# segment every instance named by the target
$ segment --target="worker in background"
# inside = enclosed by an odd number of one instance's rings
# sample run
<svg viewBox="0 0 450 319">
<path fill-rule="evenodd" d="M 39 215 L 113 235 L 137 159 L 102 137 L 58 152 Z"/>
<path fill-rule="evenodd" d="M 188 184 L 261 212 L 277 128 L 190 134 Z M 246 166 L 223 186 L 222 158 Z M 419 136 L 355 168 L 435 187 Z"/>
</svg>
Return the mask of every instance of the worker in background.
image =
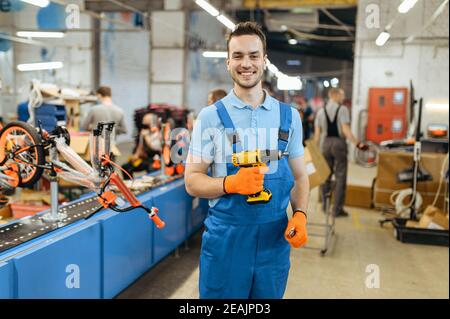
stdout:
<svg viewBox="0 0 450 319">
<path fill-rule="evenodd" d="M 142 119 L 143 128 L 139 132 L 138 142 L 133 153 L 129 158 L 127 163 L 122 166 L 123 169 L 129 173 L 127 174 L 123 173 L 123 179 L 129 179 L 130 176 L 133 177 L 134 173 L 144 171 L 149 173 L 160 168 L 160 167 L 154 168 L 153 162 L 156 155 L 161 156 L 162 146 L 161 133 L 158 124 L 158 120 L 155 114 L 147 113 Z"/>
<path fill-rule="evenodd" d="M 314 114 L 312 108 L 308 105 L 306 101 L 302 95 L 296 95 L 293 100 L 293 104 L 297 109 L 299 111 L 302 122 L 303 132 L 303 143 L 305 146 L 304 141 L 310 139 L 310 138 L 312 134 L 312 128 L 314 120 Z"/>
<path fill-rule="evenodd" d="M 214 89 L 210 91 L 208 95 L 208 100 L 207 105 L 211 105 L 217 101 L 221 99 L 227 95 L 227 93 L 225 90 L 221 89 Z"/>
<path fill-rule="evenodd" d="M 350 124 L 350 116 L 348 108 L 342 104 L 345 98 L 345 93 L 343 89 L 337 88 L 331 88 L 328 93 L 329 100 L 325 106 L 319 110 L 316 116 L 314 138 L 316 144 L 320 145 L 321 150 L 332 172 L 322 187 L 322 199 L 324 203 L 326 193 L 331 192 L 331 178 L 334 173 L 335 177 L 335 187 L 333 213 L 336 217 L 345 216 L 349 215 L 343 208 L 346 190 L 347 168 L 348 163 L 347 156 L 347 146 L 346 139 L 360 149 L 367 150 L 367 146 L 356 139 L 351 131 Z"/>
<path fill-rule="evenodd" d="M 113 103 L 112 99 L 112 95 L 111 88 L 105 86 L 101 86 L 96 92 L 99 103 L 91 108 L 88 113 L 86 117 L 81 121 L 80 126 L 81 131 L 82 130 L 90 131 L 97 127 L 97 123 L 102 122 L 115 122 L 112 141 L 114 141 L 116 135 L 125 134 L 127 133 L 127 128 L 124 116 L 124 113 L 122 109 Z"/>
<path fill-rule="evenodd" d="M 267 60 L 265 35 L 255 22 L 245 22 L 237 25 L 234 31 L 230 33 L 227 43 L 228 50 L 227 69 L 233 80 L 234 86 L 227 96 L 214 104 L 202 109 L 194 126 L 185 173 L 186 190 L 193 196 L 210 199 L 210 209 L 205 221 L 200 260 L 199 286 L 200 298 L 282 298 L 285 290 L 290 266 L 290 245 L 296 248 L 303 246 L 307 241 L 306 220 L 309 195 L 309 183 L 304 161 L 304 150 L 302 144 L 302 131 L 299 113 L 293 108 L 272 98 L 262 87 L 262 80 Z M 252 151 L 257 148 L 286 152 L 290 155 L 278 161 L 269 162 L 268 167 L 235 167 L 230 161 L 230 156 L 245 151 Z M 246 196 L 260 192 L 265 188 L 272 190 L 272 199 L 267 203 L 248 204 Z M 289 201 L 293 209 L 293 216 L 289 221 L 286 211 Z M 211 166 L 212 175 L 208 177 L 208 170 Z"/>
<path fill-rule="evenodd" d="M 263 81 L 262 84 L 263 89 L 267 92 L 268 92 L 269 95 L 273 97 L 274 95 L 274 93 L 272 85 L 269 81 Z"/>
</svg>

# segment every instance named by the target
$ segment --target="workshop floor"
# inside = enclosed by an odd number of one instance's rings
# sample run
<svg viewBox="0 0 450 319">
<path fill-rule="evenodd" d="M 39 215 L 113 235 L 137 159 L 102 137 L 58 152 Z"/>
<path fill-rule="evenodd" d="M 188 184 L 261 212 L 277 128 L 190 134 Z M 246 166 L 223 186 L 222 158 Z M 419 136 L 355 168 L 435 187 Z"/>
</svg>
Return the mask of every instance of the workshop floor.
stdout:
<svg viewBox="0 0 450 319">
<path fill-rule="evenodd" d="M 305 248 L 291 251 L 291 268 L 285 298 L 303 299 L 312 298 L 449 298 L 449 248 L 425 245 L 403 244 L 394 238 L 392 225 L 379 228 L 378 220 L 383 217 L 378 211 L 347 207 L 350 217 L 336 219 L 336 234 L 326 255 L 321 257 L 319 251 Z M 183 246 L 178 249 L 178 254 L 173 253 L 164 259 L 120 294 L 116 298 L 198 298 L 198 263 L 201 241 L 201 231 L 189 238 L 188 249 Z M 350 163 L 349 172 L 349 183 L 361 185 L 368 184 L 375 173 L 375 169 L 364 169 Z M 309 222 L 323 222 L 324 216 L 321 212 L 317 188 L 311 193 Z M 309 248 L 323 246 L 323 238 L 310 236 Z M 321 228 L 309 226 L 310 234 L 320 232 Z M 374 277 L 379 274 L 378 280 Z"/>
</svg>

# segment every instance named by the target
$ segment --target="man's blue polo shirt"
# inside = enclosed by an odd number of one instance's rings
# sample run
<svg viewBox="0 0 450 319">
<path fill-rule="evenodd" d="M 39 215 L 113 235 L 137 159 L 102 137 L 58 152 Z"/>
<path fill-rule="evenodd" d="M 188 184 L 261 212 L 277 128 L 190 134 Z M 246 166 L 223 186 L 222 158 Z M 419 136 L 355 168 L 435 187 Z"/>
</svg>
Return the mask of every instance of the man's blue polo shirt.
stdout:
<svg viewBox="0 0 450 319">
<path fill-rule="evenodd" d="M 246 105 L 243 101 L 236 96 L 232 89 L 229 94 L 222 100 L 238 133 L 241 142 L 242 150 L 269 149 L 278 149 L 278 133 L 280 122 L 279 102 L 266 92 L 264 102 L 255 109 L 250 105 Z M 201 157 L 204 162 L 211 162 L 211 176 L 216 177 L 227 176 L 226 162 L 230 162 L 230 156 L 232 152 L 231 144 L 226 136 L 224 127 L 213 104 L 202 109 L 197 118 L 192 134 L 189 152 L 196 157 Z M 292 108 L 292 119 L 287 150 L 290 159 L 304 155 L 304 149 L 302 143 L 302 125 L 299 113 L 296 109 Z M 210 206 L 214 206 L 218 199 L 210 200 Z M 271 170 L 269 174 L 276 168 L 276 164 L 270 166 Z"/>
</svg>

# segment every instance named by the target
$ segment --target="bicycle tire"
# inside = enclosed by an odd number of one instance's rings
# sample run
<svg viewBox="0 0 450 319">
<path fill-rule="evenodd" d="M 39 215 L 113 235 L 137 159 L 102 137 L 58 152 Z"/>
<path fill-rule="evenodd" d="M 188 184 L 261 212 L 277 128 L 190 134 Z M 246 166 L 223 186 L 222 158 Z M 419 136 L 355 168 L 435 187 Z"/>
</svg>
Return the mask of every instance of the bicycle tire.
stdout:
<svg viewBox="0 0 450 319">
<path fill-rule="evenodd" d="M 31 144 L 34 155 L 30 155 L 32 156 L 34 165 L 45 165 L 45 156 L 44 149 L 41 138 L 37 131 L 34 127 L 27 123 L 18 121 L 14 121 L 9 123 L 4 127 L 0 133 L 0 147 L 5 153 L 7 148 L 6 142 L 6 138 L 9 132 L 19 131 L 25 134 L 29 139 L 32 144 Z M 38 167 L 34 166 L 30 174 L 24 177 L 22 175 L 23 171 L 20 173 L 21 177 L 19 180 L 19 187 L 24 187 L 33 185 L 40 179 L 42 175 L 44 170 L 42 167 Z M 4 165 L 9 159 L 5 156 L 2 157 L 0 165 Z"/>
</svg>

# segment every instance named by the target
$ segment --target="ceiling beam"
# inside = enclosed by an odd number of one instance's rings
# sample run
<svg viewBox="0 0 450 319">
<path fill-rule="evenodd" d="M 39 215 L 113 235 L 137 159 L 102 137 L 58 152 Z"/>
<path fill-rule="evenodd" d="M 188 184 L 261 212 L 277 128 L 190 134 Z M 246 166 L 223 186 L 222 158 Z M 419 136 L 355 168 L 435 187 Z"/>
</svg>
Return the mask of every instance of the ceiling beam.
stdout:
<svg viewBox="0 0 450 319">
<path fill-rule="evenodd" d="M 335 7 L 352 6 L 356 6 L 358 2 L 357 0 L 243 0 L 243 6 L 248 9 L 253 9 L 257 8 L 266 9 L 280 9 L 289 8 L 304 7 L 308 6 L 313 7 Z"/>
<path fill-rule="evenodd" d="M 103 0 L 84 0 L 86 10 L 97 12 L 129 12 L 136 11 L 147 12 L 155 10 L 164 10 L 164 0 L 119 0 L 123 5 L 118 4 L 113 1 Z M 134 8 L 135 10 L 130 9 Z"/>
</svg>

